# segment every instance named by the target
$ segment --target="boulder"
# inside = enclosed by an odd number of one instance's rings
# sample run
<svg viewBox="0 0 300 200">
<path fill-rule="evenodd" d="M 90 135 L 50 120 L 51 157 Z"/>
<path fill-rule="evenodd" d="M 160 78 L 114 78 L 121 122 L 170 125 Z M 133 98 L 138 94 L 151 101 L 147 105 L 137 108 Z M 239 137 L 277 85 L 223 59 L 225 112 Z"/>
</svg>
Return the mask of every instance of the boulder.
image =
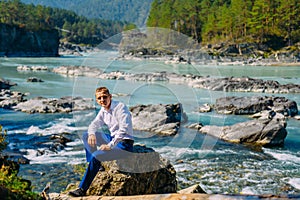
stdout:
<svg viewBox="0 0 300 200">
<path fill-rule="evenodd" d="M 203 104 L 203 105 L 199 107 L 199 112 L 203 113 L 210 112 L 211 112 L 212 108 L 212 106 L 206 103 L 207 104 Z"/>
<path fill-rule="evenodd" d="M 27 82 L 45 82 L 41 79 L 36 77 L 29 77 L 28 79 L 27 77 Z"/>
<path fill-rule="evenodd" d="M 59 48 L 59 54 L 62 55 L 71 55 L 82 56 L 83 51 L 81 47 L 79 45 L 75 45 L 67 42 L 62 42 L 64 43 L 60 43 Z"/>
<path fill-rule="evenodd" d="M 130 108 L 132 115 L 133 129 L 138 130 L 153 132 L 163 135 L 176 135 L 182 122 L 188 120 L 184 112 L 183 114 L 182 105 L 179 103 L 175 104 L 169 104 L 165 105 L 161 104 L 157 105 L 140 105 L 134 106 Z"/>
<path fill-rule="evenodd" d="M 151 148 L 141 145 L 134 145 L 134 151 L 128 155 L 127 159 L 115 161 L 111 161 L 103 162 L 103 164 L 105 171 L 98 172 L 92 184 L 87 192 L 87 195 L 104 196 L 126 196 L 130 195 L 153 194 L 176 193 L 177 185 L 176 174 L 175 170 L 168 160 L 163 159 L 160 155 Z"/>
<path fill-rule="evenodd" d="M 36 97 L 24 102 L 19 103 L 15 106 L 11 107 L 15 110 L 30 113 L 66 113 L 74 111 L 93 109 L 94 107 L 94 103 L 93 105 L 92 99 L 87 98 L 75 97 L 76 98 L 70 97 L 63 97 L 59 99 L 55 98 L 50 98 L 50 99 L 42 97 Z"/>
<path fill-rule="evenodd" d="M 240 97 L 236 97 L 232 96 L 230 97 L 226 97 L 218 98 L 215 103 L 214 108 L 218 113 L 227 114 L 238 114 L 236 115 L 245 114 L 254 114 L 260 112 L 264 110 L 273 110 L 278 113 L 280 113 L 286 116 L 290 116 L 292 117 L 298 114 L 297 102 L 287 99 L 284 97 L 276 97 L 260 96 Z"/>
<path fill-rule="evenodd" d="M 61 67 L 57 67 L 52 70 L 55 73 L 64 75 L 69 76 L 80 76 L 95 77 L 99 77 L 101 73 L 102 75 L 102 70 L 101 70 L 97 68 L 90 67 L 84 66 L 59 66 Z"/>
<path fill-rule="evenodd" d="M 8 109 L 12 109 L 12 107 L 17 105 L 19 103 L 25 101 L 24 96 L 25 98 L 25 94 L 22 94 L 24 93 L 8 90 L 3 90 L 3 88 L 0 92 L 0 108 Z"/>
<path fill-rule="evenodd" d="M 24 65 L 20 65 L 17 67 L 17 71 L 48 71 L 48 67 L 46 66 L 38 66 L 40 65 L 34 66 Z"/>
<path fill-rule="evenodd" d="M 3 89 L 10 89 L 10 87 L 18 85 L 15 83 L 13 83 L 7 80 L 0 78 L 0 90 Z"/>
<path fill-rule="evenodd" d="M 204 77 L 198 76 L 193 78 L 194 80 L 189 81 L 189 85 L 195 88 L 200 88 L 212 90 L 216 91 L 233 92 L 247 92 L 270 93 L 300 93 L 300 84 L 284 84 L 286 85 L 281 84 L 276 81 L 270 80 L 256 79 L 248 77 L 230 77 L 220 78 Z"/>
<path fill-rule="evenodd" d="M 189 125 L 188 124 L 187 128 L 200 130 L 203 126 L 203 124 L 201 123 L 194 123 Z"/>
<path fill-rule="evenodd" d="M 0 160 L 3 159 L 7 159 L 7 161 L 14 163 L 18 165 L 23 164 L 29 164 L 30 162 L 30 160 L 25 157 L 22 153 L 14 152 L 15 151 L 8 149 L 6 149 L 2 151 L 0 155 Z M 0 161 L 0 165 L 1 163 L 3 161 Z M 1 164 L 0 166 L 2 166 Z"/>
<path fill-rule="evenodd" d="M 199 131 L 202 133 L 208 134 L 228 142 L 238 143 L 253 144 L 263 146 L 282 146 L 287 135 L 285 118 L 282 114 L 276 113 L 274 115 L 270 115 L 266 118 L 258 119 L 240 123 L 235 124 L 231 126 L 209 126 L 211 125 L 203 126 Z"/>
<path fill-rule="evenodd" d="M 300 115 L 296 115 L 294 118 L 294 119 L 299 120 L 300 120 Z"/>
<path fill-rule="evenodd" d="M 115 72 L 104 73 L 99 76 L 99 78 L 103 79 L 114 80 L 118 80 L 137 81 L 144 81 L 148 82 L 163 81 L 168 81 L 167 74 L 168 73 L 162 72 L 149 73 L 133 74 L 127 73 L 119 71 L 113 71 Z"/>
<path fill-rule="evenodd" d="M 59 45 L 59 55 L 67 55 L 82 56 L 87 53 L 93 53 L 99 51 L 99 49 L 100 48 L 96 47 L 81 45 L 74 44 L 67 42 L 61 42 Z"/>
</svg>

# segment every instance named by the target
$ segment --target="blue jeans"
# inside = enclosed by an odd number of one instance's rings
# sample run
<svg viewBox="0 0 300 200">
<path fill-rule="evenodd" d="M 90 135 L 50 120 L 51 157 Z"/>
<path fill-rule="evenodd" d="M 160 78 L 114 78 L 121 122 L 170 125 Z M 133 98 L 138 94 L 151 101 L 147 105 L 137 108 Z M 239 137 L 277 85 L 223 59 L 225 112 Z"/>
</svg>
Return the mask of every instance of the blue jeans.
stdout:
<svg viewBox="0 0 300 200">
<path fill-rule="evenodd" d="M 122 141 L 117 144 L 114 148 L 109 151 L 107 151 L 97 150 L 97 147 L 91 147 L 88 143 L 88 134 L 86 131 L 83 135 L 83 141 L 86 153 L 86 158 L 89 163 L 89 164 L 79 186 L 81 188 L 85 191 L 87 191 L 92 182 L 94 178 L 97 174 L 101 166 L 101 161 L 109 161 L 114 160 L 123 159 L 129 156 L 133 149 L 133 143 L 127 143 Z M 101 144 L 105 144 L 109 143 L 112 139 L 112 138 L 109 134 L 105 134 L 101 132 L 97 132 L 96 134 L 97 146 L 100 146 Z"/>
</svg>

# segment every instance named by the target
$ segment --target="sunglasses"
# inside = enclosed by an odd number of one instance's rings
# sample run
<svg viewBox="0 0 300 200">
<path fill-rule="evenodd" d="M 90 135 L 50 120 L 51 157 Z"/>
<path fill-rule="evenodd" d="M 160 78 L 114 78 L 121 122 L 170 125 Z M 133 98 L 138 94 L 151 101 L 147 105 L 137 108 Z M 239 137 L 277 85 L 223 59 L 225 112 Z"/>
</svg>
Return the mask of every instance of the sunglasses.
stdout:
<svg viewBox="0 0 300 200">
<path fill-rule="evenodd" d="M 101 100 L 101 99 L 105 100 L 109 97 L 107 96 L 101 96 L 97 97 L 97 100 Z"/>
</svg>

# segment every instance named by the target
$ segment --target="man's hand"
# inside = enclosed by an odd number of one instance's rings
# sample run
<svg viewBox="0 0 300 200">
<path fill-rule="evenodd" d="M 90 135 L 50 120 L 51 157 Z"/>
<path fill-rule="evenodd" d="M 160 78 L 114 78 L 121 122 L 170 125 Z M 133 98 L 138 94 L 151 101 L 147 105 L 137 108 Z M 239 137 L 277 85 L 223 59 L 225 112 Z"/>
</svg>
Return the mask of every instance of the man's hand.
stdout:
<svg viewBox="0 0 300 200">
<path fill-rule="evenodd" d="M 106 144 L 102 144 L 99 149 L 103 151 L 107 151 L 111 150 L 110 146 Z"/>
<path fill-rule="evenodd" d="M 96 136 L 94 135 L 89 135 L 88 138 L 88 144 L 93 147 L 97 146 L 96 145 Z"/>
</svg>

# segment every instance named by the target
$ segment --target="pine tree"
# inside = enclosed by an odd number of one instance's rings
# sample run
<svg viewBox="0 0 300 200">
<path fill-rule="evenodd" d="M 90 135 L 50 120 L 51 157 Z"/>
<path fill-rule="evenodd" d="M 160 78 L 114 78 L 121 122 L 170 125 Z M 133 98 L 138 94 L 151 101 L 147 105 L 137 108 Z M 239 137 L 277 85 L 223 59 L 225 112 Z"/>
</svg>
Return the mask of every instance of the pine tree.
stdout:
<svg viewBox="0 0 300 200">
<path fill-rule="evenodd" d="M 278 20 L 278 27 L 282 32 L 283 37 L 288 41 L 288 45 L 292 45 L 295 41 L 299 41 L 300 35 L 300 29 L 299 31 L 300 23 L 300 17 L 299 19 L 300 13 L 300 5 L 297 0 L 279 0 L 280 5 L 278 9 L 280 20 Z"/>
<path fill-rule="evenodd" d="M 247 28 L 248 30 L 248 20 L 250 16 L 251 5 L 251 1 L 249 0 L 242 0 L 244 1 L 238 0 L 232 0 L 229 8 L 230 12 L 230 16 L 227 17 L 230 17 L 232 19 L 232 23 L 233 37 L 235 40 L 242 37 L 246 37 L 248 33 Z"/>
</svg>

